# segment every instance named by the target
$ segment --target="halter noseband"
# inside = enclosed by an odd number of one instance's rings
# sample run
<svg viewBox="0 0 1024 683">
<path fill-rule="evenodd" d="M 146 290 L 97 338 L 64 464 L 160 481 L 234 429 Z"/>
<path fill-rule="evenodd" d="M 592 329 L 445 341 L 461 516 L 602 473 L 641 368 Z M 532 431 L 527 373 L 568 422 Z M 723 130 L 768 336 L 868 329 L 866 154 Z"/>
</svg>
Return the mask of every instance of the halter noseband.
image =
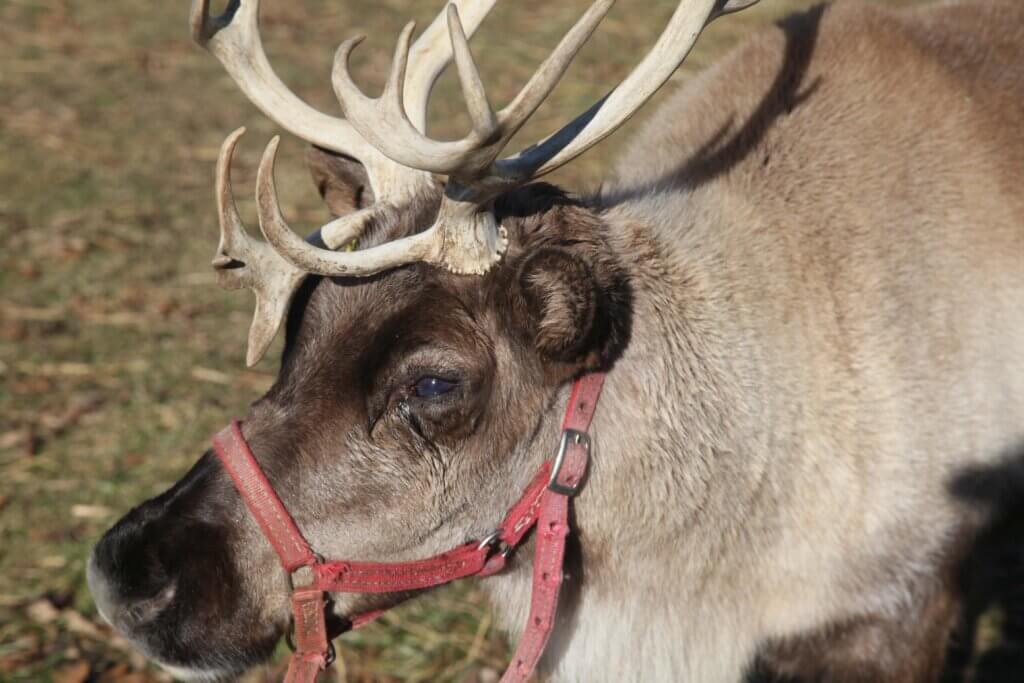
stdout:
<svg viewBox="0 0 1024 683">
<path fill-rule="evenodd" d="M 502 570 L 509 555 L 535 525 L 537 529 L 533 567 L 532 594 L 527 624 L 501 683 L 524 683 L 536 668 L 552 630 L 563 573 L 565 541 L 569 531 L 569 499 L 578 492 L 589 461 L 590 441 L 587 433 L 605 377 L 601 372 L 584 376 L 575 382 L 563 420 L 560 444 L 555 459 L 543 463 L 517 502 L 510 509 L 499 527 L 481 540 L 470 542 L 439 555 L 418 561 L 388 563 L 341 561 L 327 561 L 315 554 L 267 479 L 243 437 L 238 420 L 213 437 L 213 450 L 231 478 L 250 512 L 278 556 L 292 583 L 291 608 L 294 621 L 293 652 L 284 683 L 313 683 L 318 673 L 329 666 L 335 657 L 326 628 L 326 593 L 385 593 L 428 588 L 471 576 L 488 577 Z M 382 610 L 350 617 L 353 629 L 365 624 L 381 614 Z"/>
</svg>

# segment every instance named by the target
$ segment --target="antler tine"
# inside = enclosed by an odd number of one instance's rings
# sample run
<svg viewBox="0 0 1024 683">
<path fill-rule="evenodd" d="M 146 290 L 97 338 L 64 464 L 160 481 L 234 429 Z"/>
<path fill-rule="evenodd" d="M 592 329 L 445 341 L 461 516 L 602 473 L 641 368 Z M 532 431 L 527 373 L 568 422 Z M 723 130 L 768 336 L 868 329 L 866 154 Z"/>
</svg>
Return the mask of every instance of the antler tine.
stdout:
<svg viewBox="0 0 1024 683">
<path fill-rule="evenodd" d="M 227 136 L 220 149 L 216 169 L 215 187 L 220 233 L 220 239 L 215 256 L 211 264 L 223 277 L 225 270 L 240 260 L 229 255 L 245 249 L 248 238 L 234 200 L 231 179 L 231 164 L 238 141 L 246 131 L 246 127 L 240 127 Z M 239 288 L 243 285 L 236 280 L 219 277 L 221 285 L 230 289 Z"/>
<path fill-rule="evenodd" d="M 640 108 L 671 76 L 689 53 L 704 27 L 717 16 L 745 9 L 759 0 L 682 0 L 655 45 L 642 61 L 616 89 L 558 131 L 539 143 L 510 158 L 499 160 L 495 165 L 499 175 L 511 179 L 526 179 L 538 177 L 553 171 L 586 151 L 612 133 Z"/>
<path fill-rule="evenodd" d="M 408 22 L 400 34 L 397 42 L 390 72 L 382 94 L 378 100 L 383 106 L 401 114 L 405 119 L 411 125 L 405 110 L 404 99 L 404 92 L 406 73 L 408 63 L 411 37 L 416 25 L 415 22 Z M 349 53 L 365 38 L 360 36 L 356 41 L 352 42 Z"/>
<path fill-rule="evenodd" d="M 426 121 L 428 101 L 434 83 L 452 59 L 452 52 L 448 26 L 447 11 L 442 11 L 414 43 L 410 51 L 409 65 L 404 94 L 407 115 L 414 126 L 422 133 L 426 133 Z M 458 4 L 461 18 L 467 35 L 472 36 L 496 3 L 496 0 L 461 0 Z"/>
<path fill-rule="evenodd" d="M 453 55 L 463 94 L 473 126 L 473 132 L 477 139 L 484 140 L 497 129 L 499 124 L 489 101 L 477 67 L 468 44 L 468 40 L 462 25 L 457 7 L 453 4 L 449 4 L 446 12 Z"/>
<path fill-rule="evenodd" d="M 307 104 L 294 95 L 275 73 L 265 55 L 259 32 L 259 0 L 231 0 L 223 14 L 217 18 L 209 16 L 209 0 L 193 0 L 190 19 L 192 38 L 214 55 L 247 97 L 266 115 L 288 131 L 313 144 L 358 158 L 366 167 L 377 196 L 408 194 L 412 188 L 419 188 L 429 181 L 425 174 L 396 165 L 364 140 L 347 121 L 326 115 Z"/>
<path fill-rule="evenodd" d="M 503 130 L 509 139 L 515 134 L 543 102 L 555 87 L 570 65 L 575 56 L 610 10 L 616 0 L 597 0 L 588 9 L 534 74 L 512 102 L 499 115 Z"/>
<path fill-rule="evenodd" d="M 491 165 L 514 134 L 556 85 L 576 54 L 614 4 L 614 0 L 596 0 L 570 31 L 510 105 L 496 116 L 490 108 L 455 5 L 449 4 L 447 10 L 449 34 L 456 65 L 474 126 L 470 134 L 457 141 L 436 141 L 422 134 L 410 121 L 404 110 L 398 110 L 383 96 L 377 99 L 367 97 L 353 81 L 348 66 L 348 59 L 356 43 L 350 40 L 342 44 L 336 55 L 333 79 L 336 94 L 349 122 L 372 145 L 389 158 L 405 166 L 455 177 L 472 185 L 474 180 L 487 178 Z M 400 52 L 396 49 L 396 62 Z"/>
<path fill-rule="evenodd" d="M 231 163 L 235 147 L 246 128 L 239 128 L 226 138 L 221 148 L 217 162 L 216 191 L 220 231 L 220 241 L 212 264 L 218 275 L 219 284 L 226 289 L 249 288 L 256 297 L 256 308 L 249 334 L 246 362 L 250 367 L 256 364 L 265 353 L 281 325 L 296 290 L 306 276 L 306 272 L 285 261 L 268 244 L 251 239 L 246 232 L 236 207 L 231 186 Z"/>
<path fill-rule="evenodd" d="M 394 267 L 418 261 L 438 262 L 441 244 L 437 230 L 433 228 L 422 233 L 357 252 L 336 252 L 317 248 L 307 243 L 293 231 L 281 213 L 274 180 L 274 167 L 279 138 L 275 137 L 268 144 L 258 170 L 256 195 L 260 227 L 264 235 L 282 257 L 301 270 L 322 275 L 339 276 L 366 276 Z M 345 231 L 350 238 L 357 237 L 365 226 L 370 212 L 351 214 L 352 221 L 360 223 Z"/>
<path fill-rule="evenodd" d="M 396 162 L 404 166 L 437 173 L 449 174 L 458 169 L 463 158 L 477 147 L 478 143 L 471 136 L 458 141 L 444 142 L 432 140 L 420 132 L 410 120 L 403 106 L 397 106 L 390 79 L 380 98 L 370 98 L 361 91 L 352 78 L 349 67 L 350 54 L 363 38 L 358 37 L 344 41 L 336 52 L 332 77 L 334 90 L 348 121 L 371 145 Z M 397 67 L 408 59 L 408 44 L 407 35 L 410 31 L 411 23 L 403 32 L 396 47 L 391 75 L 399 71 Z"/>
<path fill-rule="evenodd" d="M 457 32 L 460 41 L 452 40 L 454 58 L 472 119 L 474 122 L 474 132 L 477 138 L 484 139 L 492 133 L 497 124 L 469 49 L 466 37 L 458 17 L 456 6 L 449 3 L 448 10 L 449 22 L 454 21 L 453 31 Z M 398 39 L 390 73 L 383 92 L 378 101 L 382 107 L 389 108 L 411 126 L 415 127 L 408 115 L 404 100 L 407 67 L 409 62 L 411 36 L 415 28 L 415 22 L 410 22 L 404 27 Z M 350 42 L 345 56 L 346 64 L 352 49 L 363 39 L 360 37 Z M 417 135 L 423 136 L 416 130 Z"/>
</svg>

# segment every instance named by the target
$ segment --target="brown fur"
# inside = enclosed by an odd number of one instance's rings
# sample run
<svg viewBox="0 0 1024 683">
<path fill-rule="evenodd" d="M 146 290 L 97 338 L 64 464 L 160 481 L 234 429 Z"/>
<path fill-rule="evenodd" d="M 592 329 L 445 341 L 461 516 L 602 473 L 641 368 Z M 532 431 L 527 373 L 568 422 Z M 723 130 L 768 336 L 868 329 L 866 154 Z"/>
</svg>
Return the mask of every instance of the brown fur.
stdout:
<svg viewBox="0 0 1024 683">
<path fill-rule="evenodd" d="M 534 186 L 500 199 L 497 210 L 511 240 L 503 262 L 481 279 L 414 265 L 362 280 L 313 280 L 296 297 L 279 381 L 245 420 L 246 437 L 302 529 L 322 555 L 354 559 L 403 560 L 429 555 L 489 532 L 557 441 L 559 413 L 572 376 L 596 368 L 610 371 L 592 431 L 596 449 L 590 480 L 575 502 L 575 537 L 565 609 L 544 666 L 555 679 L 736 682 L 759 656 L 763 666 L 810 681 L 934 681 L 957 612 L 957 556 L 996 510 L 992 491 L 959 484 L 976 468 L 1001 467 L 1024 449 L 1024 199 L 1018 184 L 1024 164 L 1024 6 L 1014 0 L 968 1 L 905 11 L 851 2 L 798 15 L 752 39 L 667 102 L 630 146 L 598 197 L 578 201 L 548 186 Z M 135 567 L 162 561 L 162 574 L 183 583 L 203 563 L 230 565 L 239 580 L 229 587 L 197 586 L 188 601 L 230 590 L 234 611 L 189 614 L 183 597 L 141 626 L 107 614 L 155 658 L 206 672 L 236 671 L 267 654 L 267 631 L 253 639 L 254 623 L 286 627 L 285 583 L 275 558 L 209 455 L 171 492 L 129 514 L 98 546 L 90 570 L 111 611 L 159 592 Z M 529 551 L 517 555 L 506 573 L 485 582 L 506 627 L 519 629 L 529 600 Z M 347 162 L 314 152 L 313 176 L 332 209 L 343 212 L 360 205 L 360 173 Z M 438 197 L 423 197 L 371 228 L 361 248 L 430 224 Z M 157 531 L 187 523 L 230 540 L 184 566 Z M 338 595 L 333 608 L 339 616 L 404 598 Z M 437 399 L 418 398 L 413 387 L 425 375 L 453 380 L 457 388 Z M 216 651 L 208 645 L 235 640 L 236 650 Z"/>
</svg>

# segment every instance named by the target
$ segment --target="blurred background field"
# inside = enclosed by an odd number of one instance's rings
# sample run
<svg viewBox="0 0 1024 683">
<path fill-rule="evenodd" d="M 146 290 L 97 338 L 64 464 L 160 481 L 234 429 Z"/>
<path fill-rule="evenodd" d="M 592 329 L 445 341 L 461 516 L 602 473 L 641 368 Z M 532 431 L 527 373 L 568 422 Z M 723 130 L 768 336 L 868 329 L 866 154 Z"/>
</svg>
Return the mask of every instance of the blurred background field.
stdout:
<svg viewBox="0 0 1024 683">
<path fill-rule="evenodd" d="M 247 293 L 220 291 L 209 265 L 217 241 L 212 188 L 214 161 L 223 136 L 240 124 L 250 127 L 236 157 L 234 178 L 244 216 L 255 226 L 251 197 L 258 154 L 276 128 L 246 101 L 215 60 L 188 40 L 188 2 L 0 0 L 0 680 L 69 683 L 167 680 L 100 624 L 84 585 L 84 564 L 92 542 L 130 506 L 167 488 L 206 447 L 208 435 L 270 386 L 276 369 L 276 350 L 252 371 L 244 368 L 245 339 L 253 302 Z M 431 681 L 496 680 L 508 650 L 502 636 L 492 628 L 488 608 L 471 585 L 441 591 L 341 640 L 335 678 L 340 681 Z M 263 0 L 263 35 L 271 61 L 293 90 L 326 112 L 338 111 L 329 84 L 330 59 L 338 42 L 357 32 L 371 37 L 357 53 L 357 74 L 365 84 L 381 84 L 398 30 L 410 17 L 428 23 L 441 0 Z M 617 83 L 648 46 L 676 4 L 671 0 L 621 0 L 557 91 L 519 138 L 535 140 Z M 495 102 L 505 102 L 587 4 L 581 0 L 521 0 L 501 3 L 473 43 Z M 669 91 L 720 55 L 744 35 L 788 11 L 811 5 L 807 0 L 765 0 L 755 9 L 719 22 L 708 31 Z M 303 144 L 285 136 L 277 175 L 284 209 L 294 224 L 311 228 L 328 218 L 302 165 Z M 554 179 L 571 188 L 594 188 L 615 148 L 627 140 L 635 122 Z M 432 131 L 442 136 L 460 134 L 468 124 L 450 72 L 432 101 Z M 271 679 L 281 668 L 272 665 L 250 679 Z"/>
</svg>

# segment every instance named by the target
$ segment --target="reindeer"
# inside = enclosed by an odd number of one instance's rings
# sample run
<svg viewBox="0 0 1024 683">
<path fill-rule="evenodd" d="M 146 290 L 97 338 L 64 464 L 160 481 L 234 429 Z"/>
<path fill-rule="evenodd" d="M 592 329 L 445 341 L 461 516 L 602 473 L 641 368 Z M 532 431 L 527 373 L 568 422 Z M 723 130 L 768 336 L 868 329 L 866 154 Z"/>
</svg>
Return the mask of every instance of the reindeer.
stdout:
<svg viewBox="0 0 1024 683">
<path fill-rule="evenodd" d="M 361 590 L 340 574 L 406 566 L 451 549 L 483 580 L 504 627 L 535 640 L 551 637 L 539 669 L 554 680 L 735 682 L 759 665 L 799 680 L 908 682 L 936 680 L 961 601 L 956 574 L 971 543 L 996 512 L 975 483 L 1024 455 L 1024 137 L 1024 6 L 1016 0 L 966 0 L 904 10 L 853 1 L 819 7 L 769 27 L 674 94 L 632 139 L 598 193 L 578 196 L 535 180 L 584 153 L 628 119 L 675 71 L 707 23 L 752 1 L 683 0 L 651 51 L 616 89 L 553 135 L 511 157 L 499 155 L 555 84 L 613 3 L 595 1 L 506 108 L 492 109 L 467 43 L 495 0 L 453 1 L 412 45 L 413 25 L 402 31 L 383 95 L 369 99 L 354 82 L 346 64 L 358 38 L 339 47 L 331 79 L 345 118 L 329 117 L 298 100 L 273 73 L 259 41 L 257 0 L 233 0 L 221 17 L 210 17 L 206 0 L 193 0 L 192 33 L 222 64 L 257 108 L 309 144 L 308 166 L 335 219 L 302 240 L 279 210 L 274 183 L 275 137 L 260 162 L 255 191 L 263 242 L 249 237 L 234 207 L 229 168 L 240 130 L 221 149 L 216 182 L 221 238 L 213 264 L 223 285 L 256 292 L 247 361 L 254 364 L 282 325 L 287 338 L 276 383 L 172 489 L 130 511 L 98 542 L 89 564 L 89 583 L 100 612 L 146 654 L 187 679 L 225 678 L 265 660 L 294 618 L 288 587 L 312 592 L 294 626 L 297 636 L 306 681 L 326 664 L 325 641 L 361 616 L 420 593 L 406 584 Z M 463 139 L 440 142 L 425 135 L 426 105 L 434 80 L 454 59 L 473 126 Z M 590 427 L 563 433 L 560 415 L 575 383 L 604 375 L 601 401 L 583 406 Z M 557 597 L 558 621 L 537 627 L 530 599 L 540 561 Z M 567 541 L 551 541 L 540 522 L 549 504 L 571 530 Z M 521 512 L 533 532 L 498 525 L 533 490 Z M 530 553 L 546 544 L 564 554 L 551 561 Z M 560 443 L 573 479 L 551 462 Z"/>
</svg>

